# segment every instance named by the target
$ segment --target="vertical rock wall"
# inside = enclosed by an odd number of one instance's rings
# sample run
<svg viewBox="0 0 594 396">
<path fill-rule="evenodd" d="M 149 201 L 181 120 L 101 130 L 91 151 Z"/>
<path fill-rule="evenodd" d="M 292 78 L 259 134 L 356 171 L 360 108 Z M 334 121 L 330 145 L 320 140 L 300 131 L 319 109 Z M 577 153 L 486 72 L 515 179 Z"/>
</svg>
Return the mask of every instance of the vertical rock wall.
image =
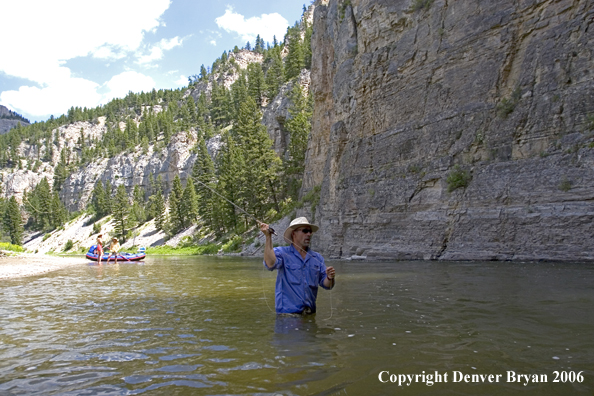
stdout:
<svg viewBox="0 0 594 396">
<path fill-rule="evenodd" d="M 535 260 L 539 259 L 594 260 L 594 4 L 586 0 L 436 0 L 423 7 L 414 7 L 421 2 L 410 0 L 329 0 L 316 3 L 312 44 L 312 90 L 315 100 L 313 130 L 308 149 L 303 193 L 321 184 L 321 195 L 315 218 L 323 230 L 317 235 L 316 248 L 330 257 L 362 255 L 372 258 Z M 455 180 L 463 180 L 466 174 L 468 181 L 452 191 Z"/>
</svg>

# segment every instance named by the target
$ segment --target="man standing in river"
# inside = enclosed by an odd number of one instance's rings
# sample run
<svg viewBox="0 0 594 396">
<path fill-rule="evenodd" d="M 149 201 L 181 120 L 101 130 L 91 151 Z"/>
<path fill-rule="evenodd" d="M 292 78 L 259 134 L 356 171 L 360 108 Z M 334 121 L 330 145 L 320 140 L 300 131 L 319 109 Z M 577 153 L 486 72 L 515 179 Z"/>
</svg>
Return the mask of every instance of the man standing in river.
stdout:
<svg viewBox="0 0 594 396">
<path fill-rule="evenodd" d="M 275 303 L 277 314 L 310 314 L 316 312 L 316 302 L 318 286 L 328 289 L 333 289 L 335 282 L 335 271 L 333 267 L 326 267 L 322 256 L 309 248 L 312 233 L 317 231 L 319 227 L 310 223 L 305 217 L 300 217 L 293 220 L 284 233 L 284 240 L 292 245 L 273 248 L 271 233 L 268 225 L 263 223 L 259 225 L 266 238 L 264 252 L 264 265 L 271 271 L 277 268 L 278 274 L 276 282 Z"/>
</svg>

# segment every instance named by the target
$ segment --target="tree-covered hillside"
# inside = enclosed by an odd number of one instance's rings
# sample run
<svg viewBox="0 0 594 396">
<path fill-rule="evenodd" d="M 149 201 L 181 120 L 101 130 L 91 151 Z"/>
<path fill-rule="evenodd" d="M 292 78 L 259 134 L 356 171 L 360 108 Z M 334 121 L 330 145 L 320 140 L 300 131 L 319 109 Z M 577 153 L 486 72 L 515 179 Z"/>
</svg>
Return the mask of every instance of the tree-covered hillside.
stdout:
<svg viewBox="0 0 594 396">
<path fill-rule="evenodd" d="M 166 189 L 159 174 L 151 174 L 149 183 L 142 185 L 126 185 L 115 180 L 98 177 L 94 183 L 92 198 L 84 210 L 93 214 L 95 221 L 110 214 L 115 218 L 117 234 L 125 240 L 132 229 L 154 218 L 157 228 L 173 235 L 195 223 L 219 236 L 243 232 L 252 220 L 239 207 L 256 217 L 268 221 L 291 209 L 297 201 L 302 178 L 312 107 L 311 95 L 297 81 L 302 70 L 311 67 L 310 41 L 312 29 L 307 17 L 311 10 L 304 10 L 304 17 L 288 30 L 283 40 L 266 43 L 258 36 L 256 42 L 225 52 L 208 67 L 200 66 L 200 72 L 190 77 L 188 88 L 135 93 L 131 92 L 125 97 L 94 108 L 72 107 L 66 114 L 24 127 L 18 126 L 0 137 L 0 170 L 4 181 L 17 173 L 24 175 L 35 174 L 40 181 L 20 194 L 21 225 L 13 213 L 16 201 L 6 187 L 0 202 L 0 211 L 3 215 L 2 239 L 22 244 L 22 223 L 28 230 L 47 232 L 63 225 L 66 220 L 79 213 L 69 213 L 60 197 L 65 182 L 76 173 L 119 155 L 156 153 L 170 145 L 172 137 L 184 134 L 194 137 L 192 151 L 196 155 L 191 174 L 184 184 L 178 175 Z M 289 116 L 283 127 L 291 138 L 282 152 L 274 152 L 272 141 L 262 120 L 262 113 L 284 86 L 289 90 Z M 217 153 L 208 153 L 207 144 L 214 139 L 221 143 Z M 80 125 L 80 131 L 72 135 L 72 130 Z"/>
</svg>

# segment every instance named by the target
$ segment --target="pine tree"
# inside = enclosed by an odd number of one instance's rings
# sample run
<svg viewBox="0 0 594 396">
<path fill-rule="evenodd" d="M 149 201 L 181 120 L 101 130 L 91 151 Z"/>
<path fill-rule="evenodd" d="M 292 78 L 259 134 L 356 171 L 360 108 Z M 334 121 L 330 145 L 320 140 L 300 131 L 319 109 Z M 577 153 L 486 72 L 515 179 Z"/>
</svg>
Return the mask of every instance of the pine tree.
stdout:
<svg viewBox="0 0 594 396">
<path fill-rule="evenodd" d="M 52 196 L 48 180 L 44 177 L 30 193 L 25 195 L 23 200 L 25 205 L 25 209 L 33 219 L 34 229 L 49 231 L 52 227 L 50 213 L 51 215 L 51 208 Z"/>
<path fill-rule="evenodd" d="M 130 216 L 131 223 L 142 224 L 147 220 L 146 215 L 144 201 L 144 192 L 139 185 L 135 185 L 133 192 L 133 197 Z"/>
<path fill-rule="evenodd" d="M 262 107 L 262 100 L 266 93 L 266 86 L 264 74 L 260 63 L 250 63 L 248 66 L 248 92 L 250 96 L 254 99 L 258 106 Z"/>
<path fill-rule="evenodd" d="M 12 196 L 5 207 L 4 216 L 4 227 L 8 234 L 11 240 L 11 243 L 17 245 L 22 245 L 23 234 L 24 232 L 22 219 L 20 209 L 15 197 Z"/>
<path fill-rule="evenodd" d="M 300 85 L 295 83 L 291 92 L 290 97 L 292 105 L 289 109 L 289 113 L 292 117 L 286 121 L 285 126 L 290 135 L 290 139 L 288 147 L 288 157 L 285 162 L 284 166 L 287 194 L 297 199 L 298 192 L 301 186 L 305 164 L 305 155 L 307 147 L 308 138 L 311 130 L 311 120 L 313 109 L 310 95 L 304 94 Z"/>
<path fill-rule="evenodd" d="M 301 42 L 301 35 L 299 25 L 297 24 L 293 27 L 288 29 L 287 35 L 288 47 L 289 52 L 286 58 L 286 74 L 285 76 L 288 81 L 298 76 L 303 68 L 305 67 L 305 63 L 303 51 L 303 45 Z"/>
<path fill-rule="evenodd" d="M 245 206 L 243 201 L 245 185 L 245 176 L 246 166 L 239 146 L 235 139 L 227 132 L 222 133 L 222 141 L 225 143 L 217 157 L 218 165 L 217 167 L 218 171 L 219 182 L 216 187 L 216 191 L 230 201 L 241 206 Z M 236 212 L 236 208 L 224 200 L 220 199 L 218 200 L 213 200 L 213 231 L 219 236 L 228 229 L 237 229 L 238 223 L 238 218 Z"/>
<path fill-rule="evenodd" d="M 248 83 L 246 78 L 248 74 L 244 71 L 239 73 L 237 80 L 231 85 L 231 91 L 233 111 L 233 119 L 237 120 L 239 113 L 239 108 L 241 104 L 245 101 L 248 96 Z"/>
<path fill-rule="evenodd" d="M 106 213 L 106 215 L 112 214 L 113 210 L 113 200 L 114 202 L 113 193 L 113 188 L 109 179 L 105 181 L 104 186 L 104 195 L 105 199 L 104 208 L 104 213 Z"/>
<path fill-rule="evenodd" d="M 92 203 L 95 210 L 97 220 L 98 219 L 104 217 L 111 213 L 110 200 L 107 192 L 101 180 L 98 180 L 95 185 L 92 195 Z"/>
<path fill-rule="evenodd" d="M 181 202 L 180 207 L 183 218 L 183 228 L 187 228 L 197 220 L 198 216 L 198 204 L 194 184 L 191 177 L 189 177 L 185 188 L 184 188 Z"/>
<path fill-rule="evenodd" d="M 207 227 L 214 229 L 214 208 L 213 195 L 212 190 L 216 188 L 216 179 L 214 163 L 207 150 L 205 139 L 200 139 L 196 147 L 197 155 L 192 171 L 192 177 L 198 198 L 198 213 Z"/>
<path fill-rule="evenodd" d="M 130 205 L 128 196 L 125 189 L 124 185 L 119 185 L 116 190 L 116 193 L 113 204 L 114 230 L 117 236 L 124 242 L 126 241 L 126 236 L 129 226 Z"/>
<path fill-rule="evenodd" d="M 311 69 L 312 54 L 311 47 L 311 40 L 313 32 L 313 26 L 305 22 L 305 34 L 303 44 L 304 68 Z"/>
<path fill-rule="evenodd" d="M 162 231 L 165 229 L 166 218 L 165 213 L 165 201 L 161 189 L 158 189 L 154 195 L 150 197 L 153 198 L 151 207 L 154 212 L 155 226 L 157 230 Z"/>
<path fill-rule="evenodd" d="M 280 52 L 280 47 L 276 46 L 269 52 L 271 59 L 271 63 L 266 73 L 266 85 L 267 89 L 266 93 L 267 97 L 271 100 L 279 93 L 281 87 L 285 80 L 284 73 L 284 67 Z"/>
<path fill-rule="evenodd" d="M 244 164 L 250 164 L 245 169 L 245 174 L 244 178 L 245 186 L 243 198 L 252 212 L 261 217 L 270 209 L 271 204 L 279 211 L 276 189 L 276 184 L 281 162 L 272 148 L 272 143 L 265 126 L 261 124 L 262 115 L 253 99 L 249 98 L 240 106 L 240 112 L 236 127 L 233 130 L 241 144 Z"/>
<path fill-rule="evenodd" d="M 217 126 L 221 126 L 228 122 L 229 117 L 228 110 L 230 104 L 227 101 L 227 95 L 225 86 L 221 86 L 214 80 L 212 84 L 211 97 L 211 109 L 210 111 L 213 123 Z"/>
<path fill-rule="evenodd" d="M 179 232 L 184 227 L 185 221 L 185 217 L 183 211 L 182 199 L 183 195 L 183 189 L 182 185 L 181 180 L 177 174 L 173 181 L 173 185 L 169 197 L 169 229 L 170 233 L 175 234 Z"/>
<path fill-rule="evenodd" d="M 67 221 L 68 215 L 67 211 L 64 205 L 60 199 L 57 191 L 54 191 L 52 196 L 51 205 L 51 227 L 54 229 L 63 226 L 66 221 Z"/>
<path fill-rule="evenodd" d="M 264 49 L 264 47 L 261 43 L 261 39 L 259 34 L 258 34 L 256 39 L 256 43 L 254 49 L 254 51 L 258 53 L 262 53 Z"/>
<path fill-rule="evenodd" d="M 63 148 L 60 153 L 60 160 L 55 169 L 53 189 L 59 191 L 60 191 L 64 182 L 67 178 L 69 174 L 68 164 L 69 160 L 69 152 L 67 148 Z"/>
</svg>

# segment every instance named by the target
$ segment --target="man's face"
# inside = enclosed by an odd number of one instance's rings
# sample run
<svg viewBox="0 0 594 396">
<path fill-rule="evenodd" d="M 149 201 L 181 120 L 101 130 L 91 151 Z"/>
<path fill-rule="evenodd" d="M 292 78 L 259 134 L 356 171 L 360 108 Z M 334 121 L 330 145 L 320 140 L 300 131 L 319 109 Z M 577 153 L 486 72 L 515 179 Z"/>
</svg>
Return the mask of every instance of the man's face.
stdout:
<svg viewBox="0 0 594 396">
<path fill-rule="evenodd" d="M 293 242 L 298 246 L 304 248 L 309 247 L 310 241 L 312 234 L 312 230 L 310 226 L 303 226 L 296 229 L 293 233 Z"/>
</svg>

